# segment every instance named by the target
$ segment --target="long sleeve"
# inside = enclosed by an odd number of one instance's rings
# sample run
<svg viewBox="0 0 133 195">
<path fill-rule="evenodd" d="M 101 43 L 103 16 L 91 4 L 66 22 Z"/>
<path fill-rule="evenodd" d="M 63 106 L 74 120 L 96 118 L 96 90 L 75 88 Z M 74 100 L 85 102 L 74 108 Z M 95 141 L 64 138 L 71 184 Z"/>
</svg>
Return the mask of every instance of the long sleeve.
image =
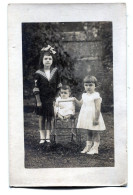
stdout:
<svg viewBox="0 0 133 195">
<path fill-rule="evenodd" d="M 62 87 L 61 81 L 61 77 L 59 73 L 59 70 L 57 76 L 58 77 L 57 88 L 58 89 Z"/>
<path fill-rule="evenodd" d="M 55 102 L 54 109 L 55 114 L 56 116 L 59 110 L 59 104 L 58 103 L 59 97 L 58 97 Z"/>
<path fill-rule="evenodd" d="M 35 74 L 34 79 L 34 86 L 33 91 L 34 95 L 38 95 L 40 93 L 39 86 L 38 81 L 39 83 L 39 78 L 37 74 Z"/>
</svg>

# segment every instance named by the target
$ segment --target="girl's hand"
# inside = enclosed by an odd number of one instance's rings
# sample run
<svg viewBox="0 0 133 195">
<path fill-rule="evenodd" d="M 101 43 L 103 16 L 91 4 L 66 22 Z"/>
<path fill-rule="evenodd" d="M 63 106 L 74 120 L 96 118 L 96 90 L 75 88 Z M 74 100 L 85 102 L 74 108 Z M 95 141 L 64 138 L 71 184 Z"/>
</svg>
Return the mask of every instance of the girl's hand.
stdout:
<svg viewBox="0 0 133 195">
<path fill-rule="evenodd" d="M 37 102 L 37 107 L 41 107 L 42 105 L 42 103 L 41 102 Z"/>
<path fill-rule="evenodd" d="M 74 97 L 73 96 L 73 101 L 76 102 L 78 100 Z"/>
<path fill-rule="evenodd" d="M 80 101 L 78 100 L 74 97 L 74 100 L 77 105 L 78 103 L 78 106 L 81 106 L 83 104 L 83 100 L 81 99 Z"/>
<path fill-rule="evenodd" d="M 93 123 L 94 127 L 95 126 L 99 125 L 99 121 L 98 120 L 94 120 Z"/>
</svg>

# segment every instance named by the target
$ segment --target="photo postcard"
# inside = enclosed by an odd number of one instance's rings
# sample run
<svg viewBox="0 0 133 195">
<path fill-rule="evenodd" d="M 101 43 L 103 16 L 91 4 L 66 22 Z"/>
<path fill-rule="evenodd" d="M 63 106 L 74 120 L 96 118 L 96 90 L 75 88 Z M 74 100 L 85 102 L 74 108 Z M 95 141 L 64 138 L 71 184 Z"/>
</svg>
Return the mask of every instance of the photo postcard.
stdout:
<svg viewBox="0 0 133 195">
<path fill-rule="evenodd" d="M 9 174 L 11 187 L 38 187 L 87 186 L 127 186 L 127 139 L 126 116 L 126 4 L 10 4 L 8 7 L 8 32 L 9 54 Z"/>
</svg>

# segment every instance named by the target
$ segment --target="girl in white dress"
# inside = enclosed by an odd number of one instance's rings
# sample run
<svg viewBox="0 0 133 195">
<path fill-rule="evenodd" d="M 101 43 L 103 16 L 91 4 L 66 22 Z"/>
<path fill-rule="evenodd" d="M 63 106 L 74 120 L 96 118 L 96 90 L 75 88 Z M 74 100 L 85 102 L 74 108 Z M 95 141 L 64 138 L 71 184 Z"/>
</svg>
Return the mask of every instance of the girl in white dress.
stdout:
<svg viewBox="0 0 133 195">
<path fill-rule="evenodd" d="M 77 128 L 82 130 L 85 129 L 87 130 L 87 139 L 85 148 L 81 152 L 81 153 L 94 154 L 98 154 L 98 149 L 100 142 L 100 136 L 99 131 L 102 131 L 106 129 L 103 118 L 101 112 L 101 106 L 102 98 L 101 98 L 99 93 L 95 91 L 95 89 L 97 85 L 97 79 L 93 76 L 86 76 L 84 79 L 84 83 L 85 93 L 82 94 L 82 99 L 79 101 L 75 98 L 76 103 L 80 105 L 82 105 L 81 108 L 78 119 Z"/>
</svg>

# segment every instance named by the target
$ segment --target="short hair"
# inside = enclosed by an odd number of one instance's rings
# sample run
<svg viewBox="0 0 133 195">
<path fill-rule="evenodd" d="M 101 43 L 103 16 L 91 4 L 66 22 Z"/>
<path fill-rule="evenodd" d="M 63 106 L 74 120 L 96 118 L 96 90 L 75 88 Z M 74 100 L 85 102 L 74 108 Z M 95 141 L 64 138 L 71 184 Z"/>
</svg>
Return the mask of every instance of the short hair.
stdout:
<svg viewBox="0 0 133 195">
<path fill-rule="evenodd" d="M 97 80 L 95 76 L 89 76 L 89 75 L 85 77 L 83 81 L 85 83 L 94 83 L 96 87 L 97 85 Z"/>
<path fill-rule="evenodd" d="M 71 89 L 70 86 L 66 85 L 61 85 L 63 86 L 59 89 L 62 90 L 60 89 L 65 90 L 69 90 L 70 94 L 71 93 Z"/>
</svg>

